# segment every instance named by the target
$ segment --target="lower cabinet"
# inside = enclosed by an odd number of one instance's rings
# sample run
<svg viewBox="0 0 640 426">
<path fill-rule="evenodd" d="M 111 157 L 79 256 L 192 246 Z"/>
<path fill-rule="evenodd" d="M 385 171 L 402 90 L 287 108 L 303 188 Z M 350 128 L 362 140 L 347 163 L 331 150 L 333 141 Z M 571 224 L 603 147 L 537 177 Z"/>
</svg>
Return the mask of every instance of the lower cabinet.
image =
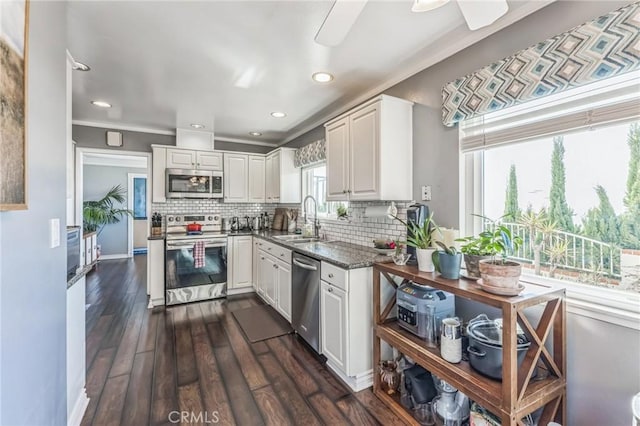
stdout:
<svg viewBox="0 0 640 426">
<path fill-rule="evenodd" d="M 346 338 L 347 298 L 346 292 L 323 281 L 321 283 L 321 299 L 320 303 L 322 324 L 321 329 L 321 337 L 322 353 L 339 368 L 346 371 L 346 349 L 347 345 Z"/>
<path fill-rule="evenodd" d="M 257 238 L 253 238 L 252 243 L 253 247 L 252 256 L 252 280 L 254 291 L 258 292 L 258 270 L 259 248 L 260 240 Z"/>
<path fill-rule="evenodd" d="M 257 280 L 256 291 L 264 300 L 281 314 L 287 321 L 291 322 L 291 264 L 277 258 L 267 251 L 269 247 L 274 248 L 270 243 L 263 242 L 262 247 L 259 243 L 257 247 Z M 290 259 L 290 252 L 284 248 L 279 251 L 285 250 L 284 257 Z"/>
<path fill-rule="evenodd" d="M 228 238 L 227 252 L 228 260 L 227 270 L 228 272 L 228 290 L 241 289 L 253 286 L 253 277 L 252 269 L 246 266 L 253 264 L 253 253 L 252 236 L 247 235 L 243 236 L 234 236 Z"/>
<path fill-rule="evenodd" d="M 320 314 L 321 344 L 321 353 L 327 357 L 327 365 L 348 385 L 355 391 L 359 391 L 372 385 L 373 379 L 372 351 L 373 346 L 372 279 L 372 267 L 345 270 L 323 261 L 321 267 Z"/>
<path fill-rule="evenodd" d="M 147 267 L 147 291 L 149 295 L 149 308 L 166 304 L 165 303 L 165 243 L 164 239 L 159 239 L 155 240 L 148 240 Z"/>
</svg>

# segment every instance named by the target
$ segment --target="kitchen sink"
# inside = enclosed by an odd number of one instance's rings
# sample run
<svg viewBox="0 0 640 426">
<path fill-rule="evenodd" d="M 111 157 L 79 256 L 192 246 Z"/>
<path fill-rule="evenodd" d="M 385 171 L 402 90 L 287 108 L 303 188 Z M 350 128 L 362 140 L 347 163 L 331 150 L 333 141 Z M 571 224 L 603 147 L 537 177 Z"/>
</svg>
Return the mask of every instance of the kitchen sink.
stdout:
<svg viewBox="0 0 640 426">
<path fill-rule="evenodd" d="M 305 242 L 307 242 L 315 239 L 313 238 L 304 236 L 296 234 L 297 235 L 281 235 L 273 236 L 275 239 L 283 241 L 296 241 L 305 240 Z"/>
</svg>

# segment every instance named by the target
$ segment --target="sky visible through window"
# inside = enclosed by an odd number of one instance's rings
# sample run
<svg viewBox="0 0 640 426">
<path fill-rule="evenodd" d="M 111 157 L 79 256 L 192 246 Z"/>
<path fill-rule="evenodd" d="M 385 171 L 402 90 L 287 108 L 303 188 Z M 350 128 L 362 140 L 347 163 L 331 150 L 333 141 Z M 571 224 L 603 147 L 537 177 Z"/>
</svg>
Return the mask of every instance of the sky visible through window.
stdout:
<svg viewBox="0 0 640 426">
<path fill-rule="evenodd" d="M 605 188 L 616 213 L 621 214 L 624 210 L 623 199 L 625 194 L 630 152 L 627 142 L 629 123 L 588 131 L 564 135 L 564 162 L 566 170 L 566 193 L 567 203 L 575 212 L 573 222 L 579 225 L 589 209 L 598 205 L 598 198 L 594 189 L 597 184 Z M 498 218 L 504 214 L 505 197 L 510 166 L 515 164 L 518 184 L 519 207 L 524 210 L 530 203 L 534 211 L 538 211 L 543 207 L 548 207 L 551 184 L 551 161 L 553 146 L 553 138 L 549 137 L 541 140 L 495 148 L 485 151 L 484 163 L 485 215 L 491 218 Z"/>
</svg>

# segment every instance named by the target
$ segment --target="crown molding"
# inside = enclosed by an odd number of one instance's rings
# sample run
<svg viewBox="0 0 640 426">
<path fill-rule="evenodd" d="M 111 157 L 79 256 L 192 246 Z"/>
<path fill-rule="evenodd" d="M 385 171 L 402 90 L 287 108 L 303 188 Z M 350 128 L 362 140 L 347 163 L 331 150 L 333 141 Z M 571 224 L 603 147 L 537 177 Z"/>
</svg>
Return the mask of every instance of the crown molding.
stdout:
<svg viewBox="0 0 640 426">
<path fill-rule="evenodd" d="M 228 137 L 219 137 L 214 135 L 215 141 L 233 143 L 252 145 L 265 146 L 276 148 L 278 146 L 279 146 L 277 142 L 271 143 L 259 141 L 245 140 L 247 139 Z"/>
<path fill-rule="evenodd" d="M 139 126 L 106 122 L 101 122 L 78 120 L 72 120 L 72 125 L 77 125 L 89 127 L 109 129 L 129 131 L 147 133 L 165 135 L 171 136 L 175 136 L 175 131 L 154 128 Z"/>
</svg>

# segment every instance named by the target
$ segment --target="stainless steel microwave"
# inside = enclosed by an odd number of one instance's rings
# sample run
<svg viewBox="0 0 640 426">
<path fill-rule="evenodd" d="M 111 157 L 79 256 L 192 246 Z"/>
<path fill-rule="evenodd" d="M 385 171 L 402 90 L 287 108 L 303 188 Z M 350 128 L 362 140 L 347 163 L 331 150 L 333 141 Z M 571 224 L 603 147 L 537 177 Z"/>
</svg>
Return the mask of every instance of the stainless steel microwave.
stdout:
<svg viewBox="0 0 640 426">
<path fill-rule="evenodd" d="M 223 198 L 223 172 L 219 171 L 197 170 L 171 169 L 166 169 L 166 198 Z"/>
</svg>

